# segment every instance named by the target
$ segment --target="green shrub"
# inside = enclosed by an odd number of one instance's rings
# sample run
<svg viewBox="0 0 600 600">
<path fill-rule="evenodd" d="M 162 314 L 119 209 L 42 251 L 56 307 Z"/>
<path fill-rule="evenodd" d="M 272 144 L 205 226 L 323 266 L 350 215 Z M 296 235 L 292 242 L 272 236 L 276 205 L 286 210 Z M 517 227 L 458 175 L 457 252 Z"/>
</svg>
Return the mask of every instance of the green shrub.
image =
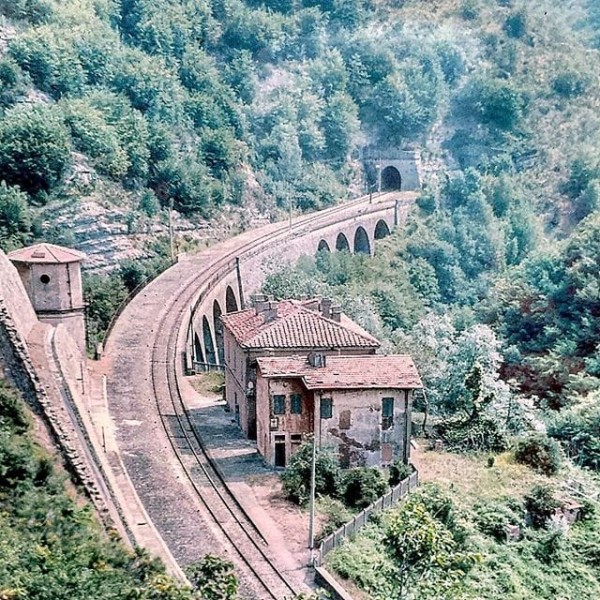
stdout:
<svg viewBox="0 0 600 600">
<path fill-rule="evenodd" d="M 5 180 L 7 184 L 20 186 L 23 190 L 33 195 L 43 192 L 49 192 L 60 182 L 71 160 L 69 135 L 59 112 L 53 107 L 38 105 L 39 106 L 18 107 L 7 112 L 0 122 L 0 180 Z"/>
<path fill-rule="evenodd" d="M 527 30 L 527 14 L 523 11 L 518 11 L 508 16 L 505 21 L 503 28 L 506 33 L 509 37 L 519 39 L 523 37 Z"/>
<path fill-rule="evenodd" d="M 552 531 L 546 531 L 537 533 L 534 538 L 533 554 L 539 561 L 548 565 L 552 564 L 564 558 L 564 551 L 566 546 L 564 534 L 557 529 Z"/>
<path fill-rule="evenodd" d="M 525 113 L 527 104 L 525 95 L 512 82 L 493 78 L 488 75 L 476 77 L 466 86 L 459 106 L 461 110 L 465 109 L 485 124 L 491 125 L 506 131 L 513 131 L 520 123 Z"/>
<path fill-rule="evenodd" d="M 343 525 L 352 519 L 352 513 L 340 500 L 328 497 L 319 498 L 318 505 L 318 510 L 321 514 L 325 514 L 327 520 L 319 533 L 317 537 L 317 541 L 321 540 L 337 530 Z"/>
<path fill-rule="evenodd" d="M 551 437 L 559 441 L 563 446 L 568 456 L 578 465 L 600 471 L 600 406 L 595 396 L 589 400 L 562 411 L 551 420 L 548 426 L 548 432 Z"/>
<path fill-rule="evenodd" d="M 12 429 L 16 433 L 23 433 L 29 429 L 30 425 L 30 419 L 25 411 L 23 401 L 17 395 L 4 381 L 0 379 L 0 430 Z"/>
<path fill-rule="evenodd" d="M 562 458 L 559 444 L 546 436 L 538 434 L 519 441 L 516 446 L 514 452 L 515 458 L 518 463 L 526 465 L 538 472 L 548 475 L 552 475 L 558 472 L 562 464 Z"/>
<path fill-rule="evenodd" d="M 388 490 L 388 484 L 382 471 L 378 468 L 366 467 L 352 468 L 343 475 L 343 495 L 346 505 L 353 508 L 363 509 L 374 502 Z"/>
<path fill-rule="evenodd" d="M 401 459 L 397 459 L 389 466 L 389 478 L 388 476 L 389 485 L 393 487 L 398 484 L 402 481 L 409 477 L 412 471 L 411 466 L 405 463 Z"/>
<path fill-rule="evenodd" d="M 528 494 L 524 496 L 524 504 L 532 525 L 535 529 L 545 528 L 556 510 L 561 504 L 554 498 L 554 491 L 552 487 L 547 485 L 535 485 Z"/>
<path fill-rule="evenodd" d="M 8 187 L 4 181 L 0 181 L 0 246 L 3 250 L 8 251 L 15 249 L 24 245 L 29 241 L 31 236 L 32 222 L 28 204 L 28 198 L 26 193 L 20 191 L 18 187 Z"/>
<path fill-rule="evenodd" d="M 468 533 L 457 510 L 453 499 L 449 493 L 442 489 L 442 487 L 436 484 L 425 484 L 413 495 L 417 496 L 420 503 L 424 505 L 430 515 L 443 524 L 451 533 L 455 542 L 462 543 L 467 537 Z"/>
<path fill-rule="evenodd" d="M 40 28 L 31 30 L 20 35 L 12 42 L 9 48 L 10 54 L 24 71 L 28 73 L 35 84 L 39 89 L 57 98 L 68 95 L 79 94 L 83 91 L 86 81 L 85 71 L 69 36 L 66 32 L 47 28 Z"/>
<path fill-rule="evenodd" d="M 561 185 L 560 190 L 563 193 L 574 199 L 581 195 L 592 181 L 600 178 L 600 162 L 597 156 L 588 154 L 584 154 L 574 159 L 571 163 L 569 176 L 568 180 Z"/>
<path fill-rule="evenodd" d="M 143 191 L 139 201 L 138 209 L 144 213 L 151 218 L 155 216 L 159 212 L 160 208 L 160 203 L 154 192 L 148 189 Z"/>
<path fill-rule="evenodd" d="M 35 24 L 41 23 L 47 21 L 53 12 L 52 6 L 50 0 L 0 0 L 0 14 L 5 15 L 10 18 L 17 19 L 23 19 Z"/>
<path fill-rule="evenodd" d="M 119 137 L 115 129 L 106 123 L 101 111 L 83 102 L 77 101 L 65 105 L 65 122 L 70 129 L 72 138 L 76 148 L 87 155 L 93 162 L 95 168 L 100 173 L 116 179 L 121 179 L 127 174 L 129 163 L 126 151 L 121 147 Z"/>
<path fill-rule="evenodd" d="M 8 107 L 14 104 L 18 99 L 26 94 L 29 82 L 28 78 L 16 62 L 12 58 L 5 56 L 0 61 L 0 106 Z"/>
<path fill-rule="evenodd" d="M 448 417 L 434 426 L 434 435 L 443 441 L 451 451 L 467 451 L 472 450 L 484 452 L 502 452 L 508 448 L 508 438 L 501 428 L 499 423 L 493 418 L 485 415 L 481 415 L 475 419 L 465 418 L 461 416 Z"/>
<path fill-rule="evenodd" d="M 474 506 L 474 520 L 477 527 L 481 532 L 501 542 L 507 541 L 507 529 L 509 525 L 518 525 L 523 519 L 505 504 L 498 502 L 483 502 Z"/>
<path fill-rule="evenodd" d="M 199 592 L 200 596 L 203 600 L 233 600 L 237 599 L 238 582 L 235 572 L 233 563 L 228 560 L 212 554 L 206 554 L 202 559 L 190 565 L 186 568 L 186 572 L 195 591 Z"/>
<path fill-rule="evenodd" d="M 552 82 L 552 88 L 556 94 L 564 98 L 569 99 L 583 95 L 589 87 L 590 83 L 589 78 L 577 71 L 573 70 L 565 70 L 555 76 Z"/>
<path fill-rule="evenodd" d="M 471 21 L 477 19 L 479 16 L 479 10 L 478 3 L 474 0 L 464 0 L 460 8 L 459 13 L 463 19 Z"/>
<path fill-rule="evenodd" d="M 301 445 L 292 457 L 288 466 L 281 477 L 284 492 L 289 499 L 298 504 L 303 504 L 308 501 L 310 494 L 313 445 L 310 441 Z M 340 492 L 340 470 L 336 456 L 328 449 L 319 449 L 316 456 L 315 479 L 315 491 L 317 496 L 330 496 L 334 498 L 338 497 Z"/>
</svg>

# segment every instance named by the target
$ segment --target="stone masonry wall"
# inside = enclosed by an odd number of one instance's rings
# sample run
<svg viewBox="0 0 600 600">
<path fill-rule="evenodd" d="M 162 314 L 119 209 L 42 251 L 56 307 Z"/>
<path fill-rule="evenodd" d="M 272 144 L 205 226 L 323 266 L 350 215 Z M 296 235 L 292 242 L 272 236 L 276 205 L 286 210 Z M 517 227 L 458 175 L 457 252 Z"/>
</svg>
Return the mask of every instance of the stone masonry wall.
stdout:
<svg viewBox="0 0 600 600">
<path fill-rule="evenodd" d="M 16 270 L 4 254 L 0 250 L 0 375 L 20 391 L 24 399 L 46 428 L 50 437 L 61 450 L 67 466 L 75 478 L 82 484 L 106 525 L 112 524 L 104 497 L 98 488 L 91 468 L 86 459 L 76 430 L 63 403 L 58 381 L 54 381 L 49 360 L 46 341 L 53 328 L 38 321 Z M 32 352 L 38 357 L 32 360 Z M 74 342 L 71 348 L 77 348 Z M 75 386 L 79 382 L 70 382 Z"/>
<path fill-rule="evenodd" d="M 4 301 L 7 307 L 11 308 L 11 314 L 13 323 L 22 339 L 26 340 L 31 330 L 38 322 L 37 317 L 24 287 L 16 269 L 7 257 L 5 253 L 0 250 L 0 296 Z"/>
</svg>

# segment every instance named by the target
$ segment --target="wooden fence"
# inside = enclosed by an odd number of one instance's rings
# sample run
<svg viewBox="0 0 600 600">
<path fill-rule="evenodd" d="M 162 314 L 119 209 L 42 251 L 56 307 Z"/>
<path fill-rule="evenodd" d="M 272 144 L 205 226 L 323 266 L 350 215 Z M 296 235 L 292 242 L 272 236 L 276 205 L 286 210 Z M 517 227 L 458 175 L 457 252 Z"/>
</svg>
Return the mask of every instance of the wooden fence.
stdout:
<svg viewBox="0 0 600 600">
<path fill-rule="evenodd" d="M 317 567 L 321 566 L 326 555 L 335 548 L 341 545 L 346 538 L 355 534 L 368 522 L 371 515 L 387 509 L 393 506 L 406 496 L 419 485 L 418 477 L 418 473 L 415 469 L 409 476 L 394 487 L 372 504 L 356 515 L 353 519 L 342 526 L 337 530 L 322 540 L 313 558 L 313 565 Z"/>
</svg>

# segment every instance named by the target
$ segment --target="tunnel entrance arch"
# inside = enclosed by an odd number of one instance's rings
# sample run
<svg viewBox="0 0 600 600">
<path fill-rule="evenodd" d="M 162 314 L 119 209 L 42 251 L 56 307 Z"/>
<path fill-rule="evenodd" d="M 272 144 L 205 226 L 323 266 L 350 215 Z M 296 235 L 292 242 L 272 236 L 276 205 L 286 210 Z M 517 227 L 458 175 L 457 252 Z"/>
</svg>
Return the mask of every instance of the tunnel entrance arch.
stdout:
<svg viewBox="0 0 600 600">
<path fill-rule="evenodd" d="M 228 314 L 232 312 L 238 312 L 238 307 L 237 300 L 235 294 L 233 290 L 230 286 L 227 286 L 226 293 L 226 313 Z"/>
<path fill-rule="evenodd" d="M 381 190 L 384 191 L 400 191 L 402 188 L 402 180 L 401 175 L 397 168 L 393 166 L 389 165 L 383 169 L 380 176 Z"/>
<path fill-rule="evenodd" d="M 347 238 L 343 233 L 339 233 L 336 240 L 336 250 L 339 251 L 345 251 L 350 252 L 350 246 Z"/>
<path fill-rule="evenodd" d="M 354 253 L 369 254 L 371 253 L 370 243 L 368 236 L 364 228 L 359 226 L 356 230 L 354 237 Z"/>
<path fill-rule="evenodd" d="M 382 219 L 377 222 L 374 232 L 374 239 L 379 240 L 384 238 L 390 235 L 390 230 L 386 222 Z"/>
</svg>

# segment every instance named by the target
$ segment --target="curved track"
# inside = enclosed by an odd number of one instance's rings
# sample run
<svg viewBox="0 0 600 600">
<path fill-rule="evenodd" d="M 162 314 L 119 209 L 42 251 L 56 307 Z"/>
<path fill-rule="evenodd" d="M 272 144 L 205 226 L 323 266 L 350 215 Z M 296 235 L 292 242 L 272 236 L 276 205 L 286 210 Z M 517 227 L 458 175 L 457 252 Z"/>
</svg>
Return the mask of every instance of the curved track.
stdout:
<svg viewBox="0 0 600 600">
<path fill-rule="evenodd" d="M 330 220 L 340 213 L 340 221 L 345 211 L 355 219 L 363 203 L 367 210 L 373 210 L 379 202 L 396 199 L 394 194 L 387 194 L 372 206 L 362 199 L 296 219 L 291 227 L 286 223 L 278 223 L 232 238 L 170 268 L 132 300 L 117 321 L 107 343 L 105 357 L 112 367 L 109 379 L 109 410 L 118 427 L 119 446 L 128 472 L 145 507 L 177 561 L 184 565 L 208 552 L 226 553 L 240 568 L 242 597 L 279 599 L 292 597 L 301 586 L 292 573 L 282 573 L 271 556 L 265 540 L 228 488 L 194 428 L 185 407 L 179 384 L 190 312 L 202 303 L 221 279 L 234 269 L 236 258 L 255 256 L 274 244 Z"/>
</svg>

